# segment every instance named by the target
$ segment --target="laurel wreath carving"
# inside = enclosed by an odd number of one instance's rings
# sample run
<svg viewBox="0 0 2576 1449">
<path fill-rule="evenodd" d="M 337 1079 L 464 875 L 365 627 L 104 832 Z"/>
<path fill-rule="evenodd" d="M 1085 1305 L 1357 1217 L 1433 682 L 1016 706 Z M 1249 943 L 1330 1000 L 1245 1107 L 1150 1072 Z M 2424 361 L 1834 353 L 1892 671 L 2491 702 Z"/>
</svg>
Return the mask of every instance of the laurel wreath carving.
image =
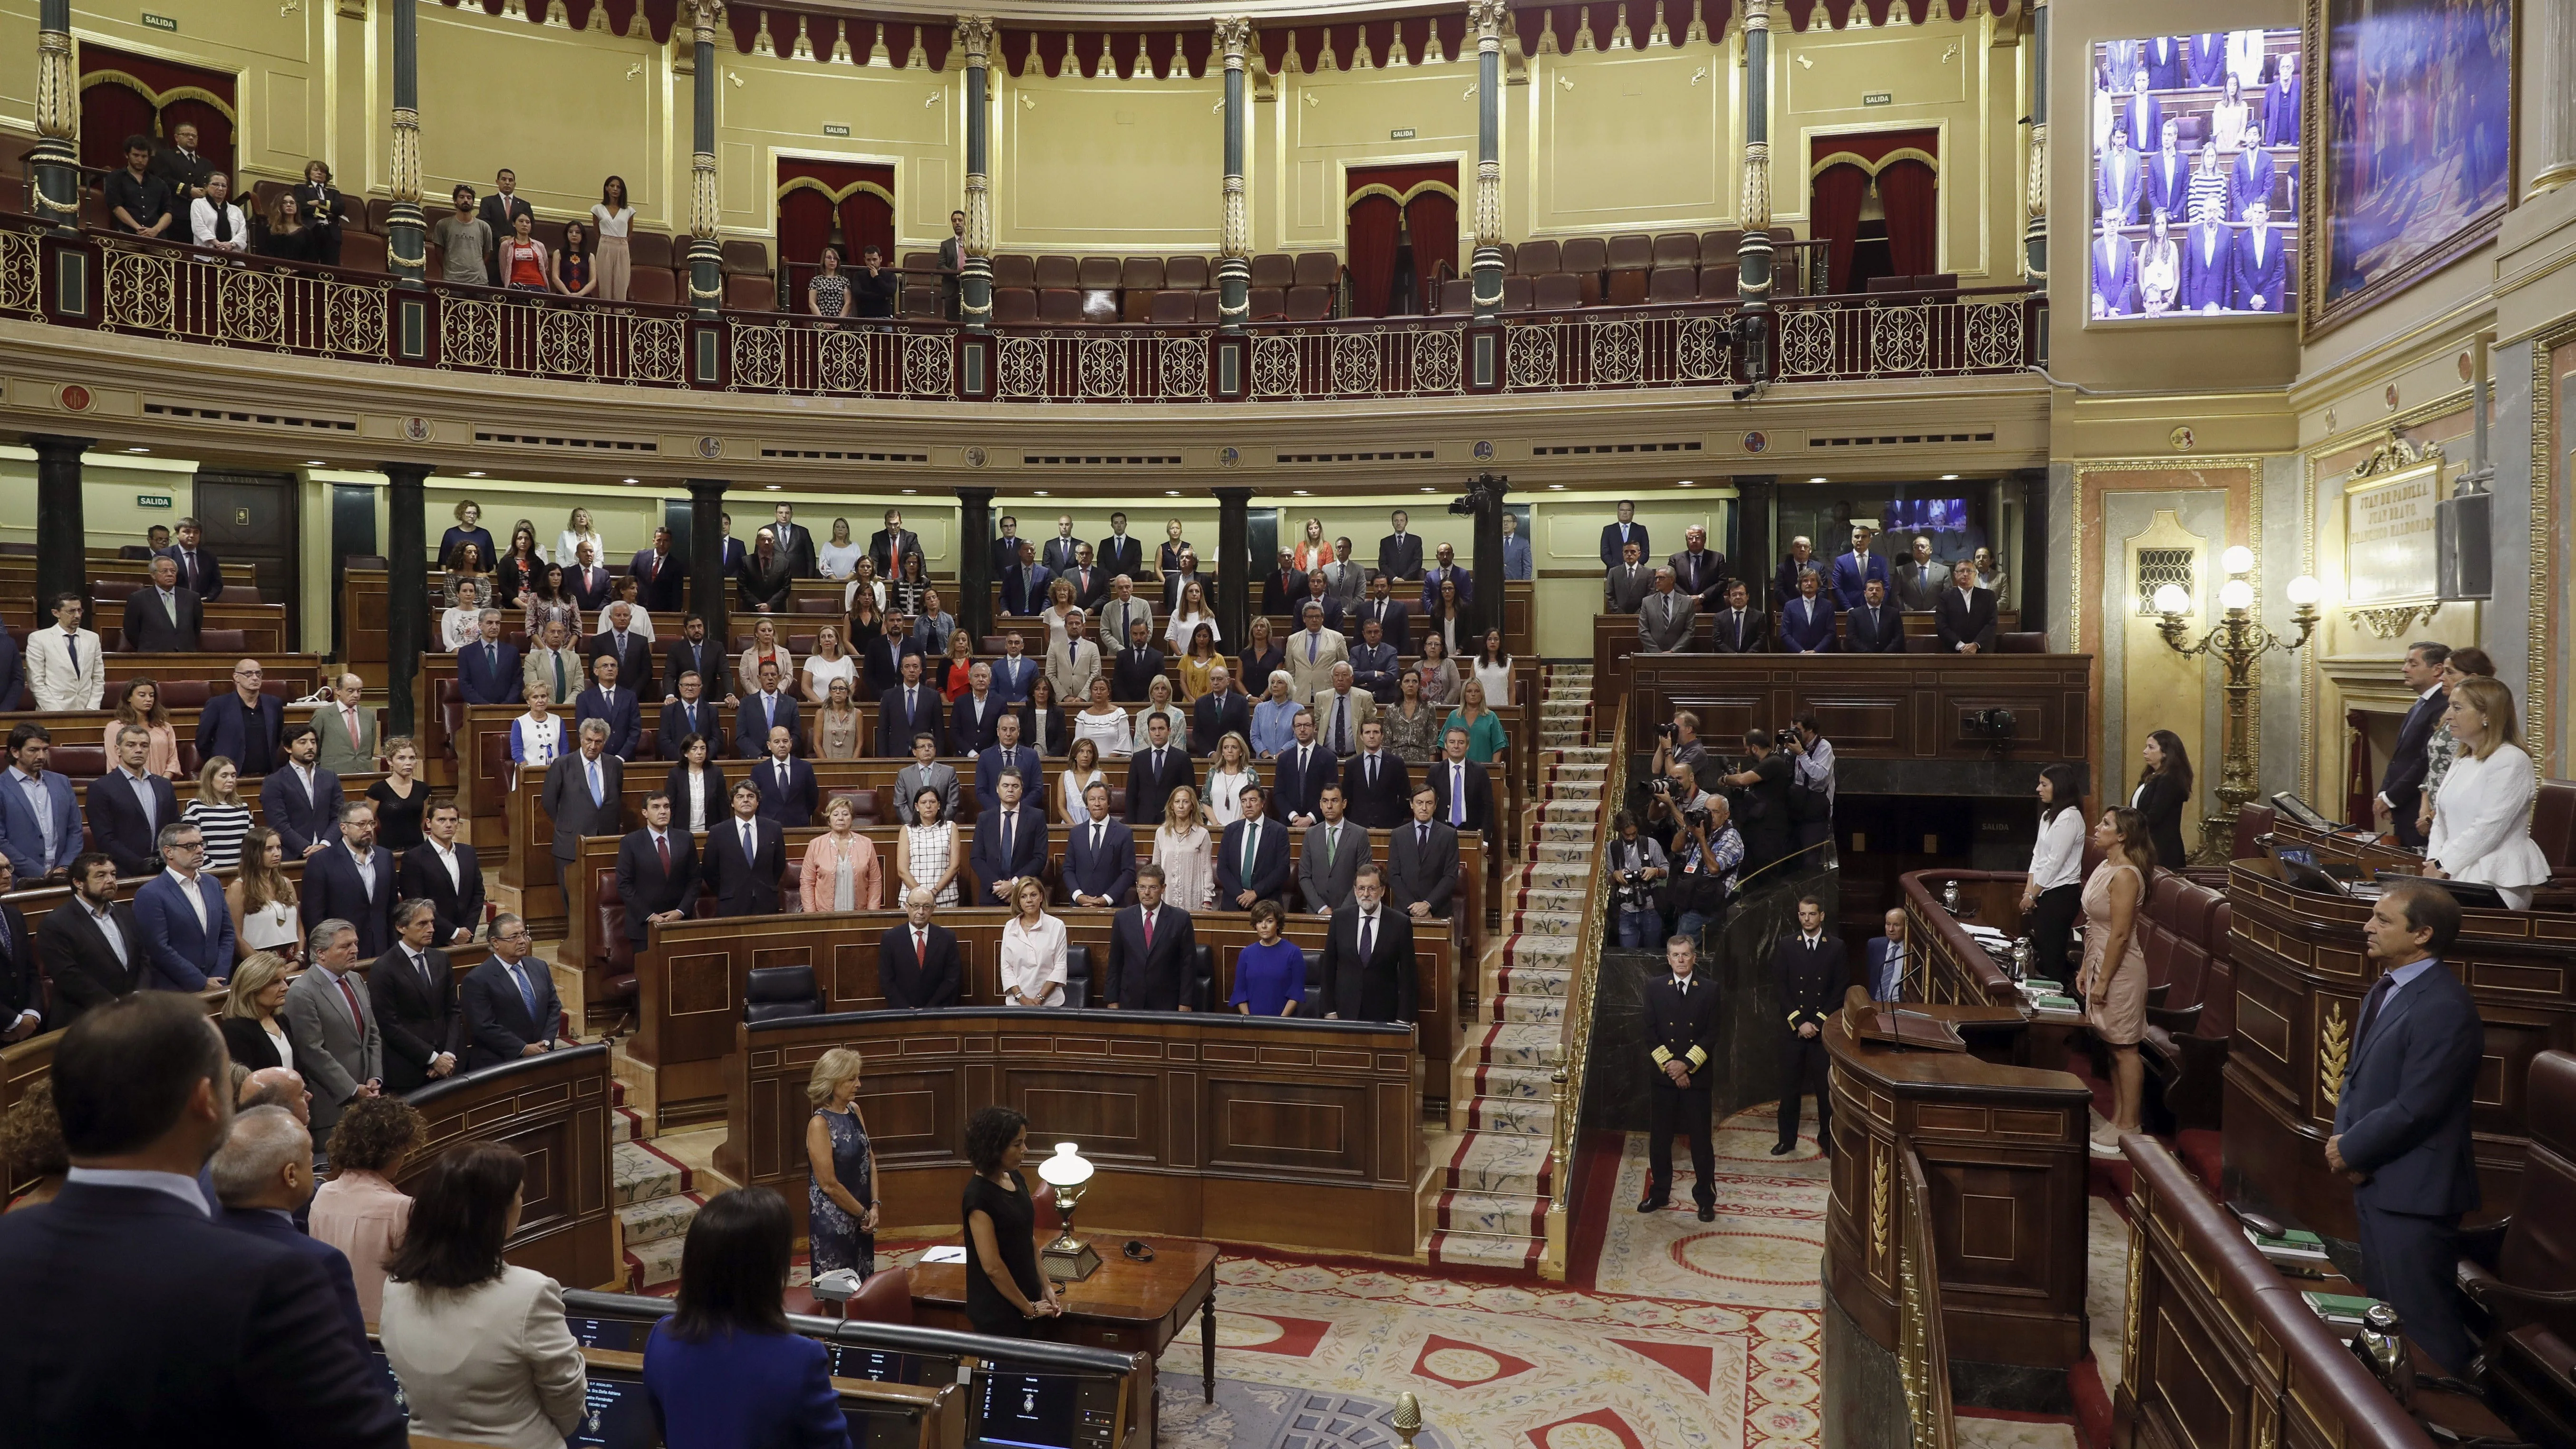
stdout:
<svg viewBox="0 0 2576 1449">
<path fill-rule="evenodd" d="M 2321 1025 L 2318 1051 L 2321 1093 L 2328 1105 L 2339 1105 L 2340 1090 L 2349 1055 L 2350 1035 L 2338 1002 L 2329 1001 L 2325 1020 Z"/>
</svg>

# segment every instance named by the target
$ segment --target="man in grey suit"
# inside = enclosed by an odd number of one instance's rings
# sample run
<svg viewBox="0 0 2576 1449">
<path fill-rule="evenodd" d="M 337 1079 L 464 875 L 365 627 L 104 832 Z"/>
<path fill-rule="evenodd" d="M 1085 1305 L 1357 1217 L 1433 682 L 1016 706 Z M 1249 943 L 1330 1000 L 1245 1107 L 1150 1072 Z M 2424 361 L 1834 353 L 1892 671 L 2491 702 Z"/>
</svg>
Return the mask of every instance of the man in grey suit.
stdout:
<svg viewBox="0 0 2576 1449">
<path fill-rule="evenodd" d="M 960 780 L 953 767 L 937 759 L 938 740 L 927 732 L 914 735 L 911 748 L 913 762 L 899 770 L 894 789 L 894 806 L 899 817 L 906 825 L 917 824 L 914 801 L 923 788 L 938 790 L 942 797 L 941 817 L 943 821 L 957 821 L 960 803 Z"/>
<path fill-rule="evenodd" d="M 1345 613 L 1357 608 L 1365 595 L 1367 582 L 1364 568 L 1353 559 L 1353 542 L 1348 536 L 1335 539 L 1335 561 L 1324 566 L 1327 596 L 1339 602 Z"/>
<path fill-rule="evenodd" d="M 1608 568 L 1605 579 L 1605 603 L 1608 613 L 1637 614 L 1645 598 L 1653 591 L 1655 574 L 1643 564 L 1639 545 L 1631 541 L 1623 547 L 1623 561 Z"/>
<path fill-rule="evenodd" d="M 553 822 L 552 854 L 567 866 L 574 858 L 579 838 L 585 835 L 622 835 L 622 761 L 605 750 L 609 729 L 606 721 L 595 716 L 581 723 L 578 750 L 558 757 L 549 765 L 540 800 Z"/>
<path fill-rule="evenodd" d="M 1328 783 L 1322 789 L 1319 807 L 1321 818 L 1303 833 L 1298 878 L 1305 909 L 1314 914 L 1327 917 L 1350 902 L 1358 868 L 1369 859 L 1370 842 L 1366 831 L 1345 820 L 1345 797 L 1338 783 Z"/>
<path fill-rule="evenodd" d="M 333 683 L 334 703 L 316 709 L 311 721 L 318 739 L 318 767 L 337 775 L 367 774 L 377 771 L 378 748 L 377 727 L 373 712 L 362 706 L 364 683 L 355 673 L 342 673 Z"/>
<path fill-rule="evenodd" d="M 365 980 L 356 975 L 359 957 L 357 928 L 343 919 L 325 919 L 314 926 L 307 940 L 309 968 L 291 986 L 283 1009 L 298 1068 L 311 1089 L 311 1126 L 316 1144 L 324 1143 L 350 1102 L 381 1094 L 383 1071 L 382 1038 Z"/>
<path fill-rule="evenodd" d="M 1677 653 L 1686 650 L 1691 641 L 1697 600 L 1675 588 L 1676 575 L 1669 566 L 1657 568 L 1654 580 L 1654 591 L 1641 602 L 1638 613 L 1640 653 Z"/>
<path fill-rule="evenodd" d="M 1454 828 L 1436 819 L 1437 799 L 1432 787 L 1426 783 L 1411 794 L 1412 821 L 1389 832 L 1388 904 L 1417 921 L 1448 917 L 1461 872 L 1458 838 Z"/>
</svg>

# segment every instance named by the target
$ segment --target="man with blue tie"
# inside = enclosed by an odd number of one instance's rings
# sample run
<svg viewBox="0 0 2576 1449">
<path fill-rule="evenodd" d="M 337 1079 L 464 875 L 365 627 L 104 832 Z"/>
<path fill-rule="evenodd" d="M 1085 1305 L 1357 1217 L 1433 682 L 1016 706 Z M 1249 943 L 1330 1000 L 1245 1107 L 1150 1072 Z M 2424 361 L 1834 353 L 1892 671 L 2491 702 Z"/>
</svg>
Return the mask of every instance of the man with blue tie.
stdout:
<svg viewBox="0 0 2576 1449">
<path fill-rule="evenodd" d="M 664 683 L 666 700 L 678 697 L 678 681 L 684 673 L 694 672 L 699 675 L 702 693 L 707 700 L 731 699 L 727 687 L 727 662 L 723 653 L 706 640 L 706 620 L 694 614 L 683 618 L 679 637 L 666 649 L 661 677 Z"/>
<path fill-rule="evenodd" d="M 117 733 L 115 767 L 91 782 L 86 795 L 93 844 L 116 862 L 121 878 L 147 875 L 155 868 L 156 840 L 162 828 L 177 821 L 181 811 L 169 781 L 146 770 L 150 734 L 140 726 L 127 725 Z"/>
<path fill-rule="evenodd" d="M 799 714 L 796 702 L 781 691 L 778 669 L 775 660 L 765 660 L 760 664 L 758 689 L 743 699 L 737 706 L 735 752 L 736 758 L 755 759 L 765 754 L 770 730 L 783 725 L 789 729 L 793 739 L 798 733 Z"/>
<path fill-rule="evenodd" d="M 1599 549 L 1602 566 L 1605 570 L 1618 566 L 1625 556 L 1622 549 L 1632 543 L 1638 547 L 1640 559 L 1649 554 L 1651 547 L 1647 528 L 1634 522 L 1635 508 L 1633 501 L 1622 499 L 1617 506 L 1617 522 L 1603 526 Z"/>
<path fill-rule="evenodd" d="M 1047 855 L 1047 827 L 1043 816 L 1022 807 L 1021 778 L 1017 773 L 1004 773 L 996 783 L 995 807 L 979 816 L 974 827 L 974 840 L 969 862 L 973 877 L 983 886 L 982 904 L 1007 904 L 1011 885 L 1021 877 L 1040 874 Z"/>
<path fill-rule="evenodd" d="M 747 779 L 737 782 L 729 795 L 732 818 L 709 829 L 701 856 L 704 893 L 716 901 L 716 914 L 721 917 L 777 914 L 781 903 L 780 881 L 784 871 L 784 840 L 779 825 L 760 816 L 761 796 L 758 787 Z"/>
<path fill-rule="evenodd" d="M 590 639 L 588 652 L 591 658 L 614 657 L 620 665 L 620 678 L 628 689 L 639 697 L 649 696 L 653 689 L 651 640 L 633 626 L 634 606 L 622 600 L 608 606 L 600 622 L 599 632 Z"/>
<path fill-rule="evenodd" d="M 820 803 L 818 785 L 811 766 L 792 754 L 793 741 L 785 726 L 771 729 L 764 757 L 748 771 L 759 800 L 758 815 L 784 829 L 810 827 Z"/>
<path fill-rule="evenodd" d="M 746 551 L 744 543 L 731 534 L 732 522 L 729 512 L 720 513 L 720 578 L 731 578 L 738 572 L 746 556 Z"/>
<path fill-rule="evenodd" d="M 478 615 L 479 638 L 458 649 L 457 661 L 459 693 L 468 705 L 518 704 L 523 698 L 519 650 L 502 639 L 502 615 L 498 609 L 485 608 Z"/>
<path fill-rule="evenodd" d="M 201 713 L 195 738 L 201 760 L 220 755 L 233 761 L 244 776 L 265 775 L 275 768 L 282 741 L 283 702 L 262 692 L 264 672 L 257 659 L 239 659 L 232 671 L 233 692 L 208 701 Z"/>
<path fill-rule="evenodd" d="M 468 1045 L 465 1066 L 471 1071 L 550 1051 L 561 1012 L 549 971 L 528 958 L 533 943 L 523 919 L 506 911 L 495 918 L 492 928 L 493 954 L 469 974 L 460 989 L 459 1002 L 466 1021 Z"/>
<path fill-rule="evenodd" d="M 307 857 L 329 845 L 344 799 L 339 775 L 318 766 L 319 734 L 308 721 L 287 726 L 283 742 L 288 764 L 269 773 L 260 789 L 262 820 L 279 835 L 289 860 Z"/>
<path fill-rule="evenodd" d="M 1282 898 L 1289 879 L 1289 827 L 1264 818 L 1265 797 L 1258 786 L 1246 785 L 1238 795 L 1242 818 L 1225 827 L 1216 858 L 1216 898 L 1220 909 L 1248 911 L 1257 900 Z"/>
<path fill-rule="evenodd" d="M 695 669 L 682 671 L 675 681 L 676 696 L 662 706 L 657 724 L 657 754 L 666 761 L 677 761 L 685 757 L 685 741 L 692 735 L 705 739 L 714 753 L 717 742 L 719 717 L 715 707 L 704 699 L 701 677 Z"/>
<path fill-rule="evenodd" d="M 2231 307 L 2236 242 L 2231 228 L 2215 214 L 2196 217 L 2181 242 L 2182 272 L 2176 308 L 2187 313 L 2215 314 Z"/>
<path fill-rule="evenodd" d="M 1040 673 L 1038 662 L 1026 656 L 1024 637 L 1015 631 L 1004 635 L 1003 655 L 991 664 L 992 688 L 1005 704 L 1018 704 L 1027 702 L 1033 683 Z"/>
<path fill-rule="evenodd" d="M 1324 788 L 1338 784 L 1339 758 L 1317 744 L 1319 724 L 1311 709 L 1300 707 L 1291 720 L 1295 743 L 1280 753 L 1274 766 L 1274 797 L 1280 817 L 1293 826 L 1310 826 L 1318 820 Z"/>
<path fill-rule="evenodd" d="M 1783 605 L 1780 629 L 1783 653 L 1814 654 L 1833 651 L 1836 644 L 1835 611 L 1831 602 L 1822 597 L 1818 575 L 1811 569 L 1798 575 L 1799 595 Z M 1884 589 L 1883 581 L 1872 577 L 1868 583 Z M 1873 557 L 1872 562 L 1884 564 Z"/>
<path fill-rule="evenodd" d="M 583 835 L 622 835 L 622 760 L 606 751 L 608 725 L 597 718 L 584 721 L 579 728 L 579 748 L 556 758 L 547 768 L 540 801 L 553 823 L 552 853 L 561 866 L 568 870 Z"/>
<path fill-rule="evenodd" d="M 1098 542 L 1096 553 L 1096 565 L 1107 577 L 1132 576 L 1141 572 L 1143 558 L 1141 541 L 1127 532 L 1128 520 L 1124 511 L 1112 513 L 1110 517 L 1111 534 Z"/>
<path fill-rule="evenodd" d="M 2430 883 L 2394 882 L 2376 901 L 2364 928 L 2367 953 L 2379 974 L 2360 1007 L 2324 1153 L 2326 1164 L 2352 1184 L 2364 1289 L 2395 1307 L 2407 1333 L 2446 1374 L 2466 1372 L 2475 1347 L 2462 1321 L 2454 1279 L 2460 1218 L 2482 1202 L 2471 1126 L 2487 1035 L 2472 993 L 2441 959 L 2461 927 L 2461 906 L 2448 892 Z"/>
<path fill-rule="evenodd" d="M 1906 649 L 1901 611 L 1887 603 L 1885 586 L 1873 580 L 1864 588 L 1864 606 L 1845 615 L 1845 633 L 1841 645 L 1844 652 L 1869 653 L 1903 653 Z"/>
<path fill-rule="evenodd" d="M 1123 903 L 1136 884 L 1137 866 L 1132 829 L 1111 815 L 1109 804 L 1110 788 L 1104 779 L 1090 783 L 1083 792 L 1090 822 L 1071 827 L 1063 872 L 1064 885 L 1074 906 L 1115 907 Z"/>
<path fill-rule="evenodd" d="M 604 722 L 609 732 L 608 752 L 623 760 L 633 760 L 641 743 L 640 705 L 635 691 L 619 687 L 620 666 L 617 657 L 603 653 L 592 659 L 593 685 L 581 693 L 575 704 L 574 717 L 576 725 L 594 719 Z"/>
<path fill-rule="evenodd" d="M 2269 226 L 2269 207 L 2258 200 L 2244 207 L 2245 227 L 2237 238 L 2231 284 L 2231 305 L 2235 310 L 2281 314 L 2285 304 L 2287 279 L 2286 250 L 2279 235 Z"/>
<path fill-rule="evenodd" d="M 922 683 L 922 658 L 915 653 L 903 659 L 900 682 L 880 697 L 875 754 L 881 757 L 898 758 L 915 736 L 925 732 L 944 739 L 940 691 Z"/>
<path fill-rule="evenodd" d="M 1874 578 L 1884 586 L 1889 584 L 1888 561 L 1871 550 L 1874 529 L 1864 523 L 1856 523 L 1851 527 L 1850 550 L 1834 559 L 1830 593 L 1832 605 L 1840 610 L 1857 607 L 1863 603 L 1865 584 Z"/>
<path fill-rule="evenodd" d="M 202 867 L 206 849 L 199 827 L 174 820 L 160 829 L 157 849 L 166 867 L 138 889 L 133 906 L 134 918 L 143 936 L 151 969 L 146 982 L 153 989 L 193 992 L 224 984 L 232 972 L 235 959 L 235 935 L 221 884 Z"/>
<path fill-rule="evenodd" d="M 1392 829 L 1405 818 L 1406 803 L 1414 792 L 1406 763 L 1401 757 L 1383 747 L 1383 724 L 1372 718 L 1360 727 L 1361 750 L 1343 762 L 1341 783 L 1351 819 L 1367 829 Z"/>
<path fill-rule="evenodd" d="M 1906 911 L 1901 907 L 1891 907 L 1883 914 L 1883 936 L 1870 939 L 1865 945 L 1864 962 L 1870 997 L 1877 1002 L 1900 1002 L 1908 960 Z"/>
<path fill-rule="evenodd" d="M 1425 783 L 1408 797 L 1413 819 L 1390 830 L 1386 876 L 1389 904 L 1413 919 L 1448 918 L 1461 873 L 1457 830 L 1438 820 L 1434 788 Z"/>
<path fill-rule="evenodd" d="M 978 752 L 974 789 L 980 816 L 994 809 L 999 801 L 998 786 L 1001 779 L 1015 775 L 1022 781 L 1022 796 L 1033 812 L 1043 818 L 1045 798 L 1041 762 L 1038 750 L 1021 743 L 1021 718 L 1015 714 L 1003 714 L 999 720 L 994 744 Z"/>
<path fill-rule="evenodd" d="M 1463 727 L 1452 727 L 1445 732 L 1442 756 L 1428 768 L 1427 783 L 1434 793 L 1435 818 L 1447 823 L 1462 836 L 1471 833 L 1492 838 L 1495 826 L 1491 780 L 1486 767 L 1468 759 L 1469 734 Z"/>
</svg>

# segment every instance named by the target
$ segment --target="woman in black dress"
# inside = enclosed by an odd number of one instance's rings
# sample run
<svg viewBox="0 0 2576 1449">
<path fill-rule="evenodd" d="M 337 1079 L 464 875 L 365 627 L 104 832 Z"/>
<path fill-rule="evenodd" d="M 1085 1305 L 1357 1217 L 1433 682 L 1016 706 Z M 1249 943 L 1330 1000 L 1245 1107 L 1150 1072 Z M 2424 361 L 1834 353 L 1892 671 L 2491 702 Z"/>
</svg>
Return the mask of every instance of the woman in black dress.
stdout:
<svg viewBox="0 0 2576 1449">
<path fill-rule="evenodd" d="M 2144 765 L 2130 805 L 2145 817 L 2159 866 L 2170 871 L 2182 870 L 2188 860 L 2181 829 L 2182 816 L 2193 795 L 2193 770 L 2183 741 L 2170 729 L 2152 732 L 2142 750 Z"/>
<path fill-rule="evenodd" d="M 1018 1112 L 1002 1106 L 986 1106 L 969 1119 L 964 1148 L 976 1172 L 964 1191 L 961 1213 L 969 1250 L 966 1311 L 975 1332 L 998 1336 L 1035 1337 L 1036 1322 L 1062 1314 L 1056 1286 L 1041 1274 L 1035 1244 L 1035 1208 L 1020 1168 L 1027 1150 L 1026 1119 Z"/>
</svg>

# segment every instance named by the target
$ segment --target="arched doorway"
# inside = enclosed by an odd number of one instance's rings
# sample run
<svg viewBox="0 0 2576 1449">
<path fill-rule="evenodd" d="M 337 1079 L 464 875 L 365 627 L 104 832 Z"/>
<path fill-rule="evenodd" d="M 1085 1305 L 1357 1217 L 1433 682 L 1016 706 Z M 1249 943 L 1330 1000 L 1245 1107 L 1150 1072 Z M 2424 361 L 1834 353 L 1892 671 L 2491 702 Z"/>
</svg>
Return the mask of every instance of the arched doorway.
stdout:
<svg viewBox="0 0 2576 1449">
<path fill-rule="evenodd" d="M 862 247 L 877 245 L 889 267 L 899 264 L 894 251 L 894 169 L 891 165 L 784 157 L 777 160 L 777 254 L 785 290 L 779 297 L 780 310 L 800 310 L 805 283 L 815 274 L 824 245 L 839 245 L 846 265 L 856 267 Z"/>
<path fill-rule="evenodd" d="M 1827 242 L 1827 280 L 1823 290 L 1835 293 L 1862 293 L 1873 278 L 1926 276 L 1939 271 L 1938 130 L 1926 129 L 1811 137 L 1810 235 Z"/>
<path fill-rule="evenodd" d="M 1457 161 L 1350 168 L 1346 174 L 1346 251 L 1353 316 L 1420 315 L 1432 309 L 1441 279 L 1459 276 Z"/>
</svg>

